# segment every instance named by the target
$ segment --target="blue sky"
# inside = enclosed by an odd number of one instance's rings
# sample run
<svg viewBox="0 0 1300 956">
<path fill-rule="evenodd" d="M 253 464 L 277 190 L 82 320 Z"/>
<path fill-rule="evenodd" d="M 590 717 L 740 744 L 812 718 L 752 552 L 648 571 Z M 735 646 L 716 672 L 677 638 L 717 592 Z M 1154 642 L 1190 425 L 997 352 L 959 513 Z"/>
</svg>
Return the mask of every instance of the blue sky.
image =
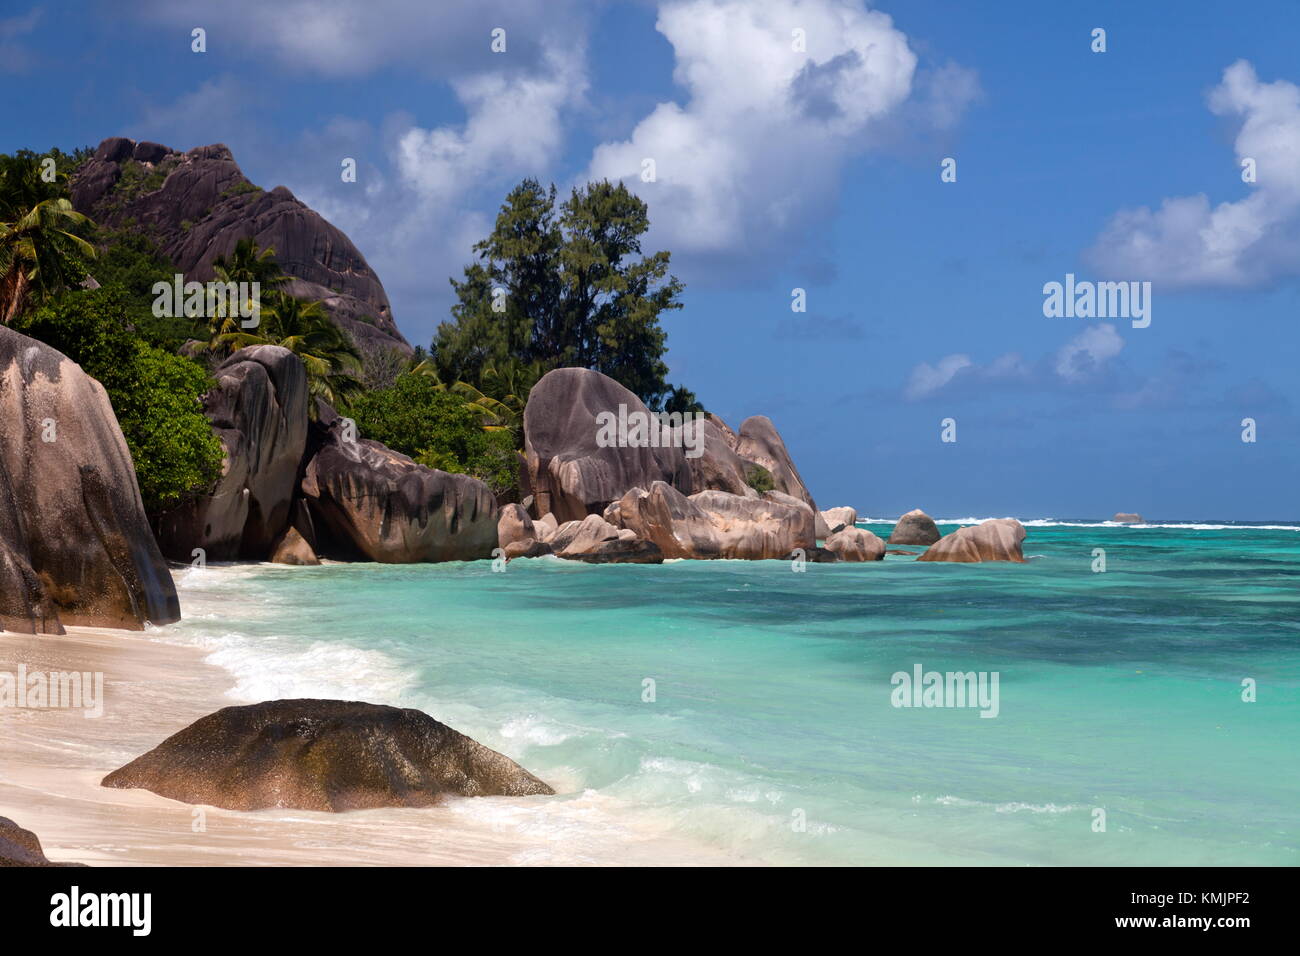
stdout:
<svg viewBox="0 0 1300 956">
<path fill-rule="evenodd" d="M 568 187 L 595 175 L 623 178 L 649 202 L 653 248 L 671 249 L 686 308 L 667 317 L 672 375 L 732 424 L 758 412 L 774 419 L 820 505 L 850 504 L 881 517 L 920 507 L 938 516 L 1090 517 L 1131 509 L 1156 518 L 1300 519 L 1300 331 L 1300 56 L 1300 6 L 1292 0 L 1211 4 L 897 2 L 867 6 L 858 0 L 689 0 L 666 2 L 256 2 L 35 3 L 5 0 L 0 15 L 0 69 L 7 101 L 0 149 L 91 146 L 111 134 L 156 140 L 180 149 L 223 141 L 258 185 L 284 184 L 350 234 L 381 276 L 407 339 L 424 345 L 448 309 L 448 277 L 459 272 L 507 189 L 528 174 Z M 1152 323 L 1144 329 L 1121 319 L 1045 318 L 1042 287 L 1066 276 L 1152 282 Z M 340 182 L 341 158 L 358 159 L 359 182 Z M 191 53 L 190 30 L 206 29 L 208 52 Z M 657 182 L 640 182 L 640 159 L 655 158 Z M 957 160 L 957 182 L 940 182 L 940 161 Z M 491 29 L 506 28 L 507 52 L 491 52 Z M 1257 182 L 1242 182 L 1240 159 L 1256 159 Z M 943 418 L 957 421 L 957 442 L 940 442 Z M 1242 418 L 1257 421 L 1257 442 L 1241 442 Z M 806 289 L 807 312 L 791 312 L 793 288 Z M 1091 51 L 1096 27 L 1106 29 L 1106 52 Z"/>
</svg>

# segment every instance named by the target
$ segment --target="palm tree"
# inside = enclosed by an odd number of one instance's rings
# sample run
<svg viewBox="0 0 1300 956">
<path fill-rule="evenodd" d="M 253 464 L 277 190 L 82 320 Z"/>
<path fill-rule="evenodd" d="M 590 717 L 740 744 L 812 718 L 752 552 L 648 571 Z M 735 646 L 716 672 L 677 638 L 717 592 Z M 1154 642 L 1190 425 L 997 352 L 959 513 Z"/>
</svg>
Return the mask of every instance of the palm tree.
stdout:
<svg viewBox="0 0 1300 956">
<path fill-rule="evenodd" d="M 261 249 L 254 238 L 245 237 L 238 240 L 229 258 L 220 255 L 214 262 L 213 268 L 220 280 L 228 283 L 247 282 L 258 282 L 263 289 L 271 291 L 293 278 L 283 273 L 276 261 L 274 248 Z"/>
<path fill-rule="evenodd" d="M 485 365 L 480 371 L 478 386 L 461 380 L 450 384 L 443 382 L 437 371 L 435 361 L 430 358 L 420 362 L 410 371 L 435 379 L 437 390 L 452 392 L 464 397 L 468 408 L 481 416 L 484 431 L 513 431 L 519 444 L 522 437 L 523 415 L 529 391 L 549 368 L 546 364 L 539 361 L 524 363 L 514 358 L 507 358 L 494 364 Z"/>
<path fill-rule="evenodd" d="M 0 321 L 8 325 L 32 298 L 40 300 L 80 282 L 85 276 L 84 261 L 95 257 L 95 248 L 80 235 L 91 224 L 88 218 L 74 210 L 66 197 L 66 174 L 60 171 L 51 181 L 42 176 L 42 161 L 54 158 L 23 151 L 15 155 L 0 156 Z"/>
<path fill-rule="evenodd" d="M 306 369 L 310 394 L 337 406 L 365 390 L 358 377 L 361 372 L 361 356 L 347 335 L 332 321 L 319 302 L 302 300 L 277 291 L 267 296 L 256 329 L 239 328 L 238 320 L 223 316 L 214 320 L 210 348 L 221 355 L 247 346 L 270 344 L 282 346 L 297 355 Z"/>
</svg>

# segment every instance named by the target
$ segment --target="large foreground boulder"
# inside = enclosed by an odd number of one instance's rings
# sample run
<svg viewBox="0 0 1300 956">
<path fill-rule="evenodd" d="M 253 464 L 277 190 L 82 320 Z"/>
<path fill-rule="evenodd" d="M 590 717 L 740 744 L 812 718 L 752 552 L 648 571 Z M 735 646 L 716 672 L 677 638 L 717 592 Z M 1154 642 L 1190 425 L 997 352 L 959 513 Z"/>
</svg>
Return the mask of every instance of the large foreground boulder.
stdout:
<svg viewBox="0 0 1300 956">
<path fill-rule="evenodd" d="M 965 526 L 942 538 L 916 560 L 921 561 L 943 561 L 967 563 L 990 561 L 1025 562 L 1022 552 L 1022 544 L 1026 534 L 1025 528 L 1016 519 L 992 519 L 973 526 Z"/>
<path fill-rule="evenodd" d="M 65 624 L 140 629 L 148 622 L 164 624 L 179 620 L 179 605 L 171 576 L 145 516 L 131 457 L 104 388 L 58 350 L 0 325 L 0 629 L 32 633 L 63 633 Z"/>
<path fill-rule="evenodd" d="M 498 542 L 498 510 L 495 496 L 483 481 L 461 474 L 453 474 L 423 466 L 377 442 L 352 436 L 345 421 L 325 405 L 313 427 L 313 449 L 300 486 L 316 532 L 318 552 L 330 558 L 370 560 L 386 564 L 488 559 Z"/>
<path fill-rule="evenodd" d="M 658 479 L 690 489 L 691 476 L 682 447 L 665 446 L 670 439 L 654 419 L 645 440 L 659 445 L 601 444 L 606 415 L 630 421 L 651 421 L 648 409 L 635 394 L 604 374 L 582 368 L 563 368 L 550 371 L 530 391 L 524 415 L 526 485 L 534 496 L 534 514 L 553 513 L 560 523 L 582 519 L 591 514 L 598 514 L 633 487 L 647 487 Z"/>
<path fill-rule="evenodd" d="M 294 698 L 226 708 L 202 718 L 165 740 L 157 747 L 104 778 L 103 787 L 146 789 L 173 800 L 237 810 L 281 808 L 336 812 L 384 807 L 418 807 L 436 804 L 446 795 L 472 796 L 553 794 L 554 790 L 511 760 L 419 711 L 359 702 Z"/>
<path fill-rule="evenodd" d="M 204 398 L 205 412 L 224 448 L 223 473 L 207 492 L 191 498 L 159 519 L 159 539 L 165 553 L 173 559 L 188 561 L 194 548 L 203 548 L 208 560 L 267 560 L 288 526 L 306 444 L 308 420 L 308 389 L 306 373 L 300 358 L 281 346 L 263 345 L 237 350 L 215 370 L 216 386 Z"/>
<path fill-rule="evenodd" d="M 53 862 L 46 858 L 38 838 L 34 833 L 21 827 L 12 820 L 4 817 L 0 817 L 0 868 L 27 867 L 66 867 L 83 866 L 85 864 Z"/>
<path fill-rule="evenodd" d="M 886 548 L 885 542 L 872 532 L 850 526 L 833 533 L 825 540 L 825 548 L 835 554 L 838 559 L 844 561 L 874 561 L 883 560 Z"/>
<path fill-rule="evenodd" d="M 887 540 L 891 544 L 920 545 L 929 545 L 940 540 L 941 536 L 936 524 L 930 516 L 919 509 L 914 509 L 901 517 Z"/>
</svg>

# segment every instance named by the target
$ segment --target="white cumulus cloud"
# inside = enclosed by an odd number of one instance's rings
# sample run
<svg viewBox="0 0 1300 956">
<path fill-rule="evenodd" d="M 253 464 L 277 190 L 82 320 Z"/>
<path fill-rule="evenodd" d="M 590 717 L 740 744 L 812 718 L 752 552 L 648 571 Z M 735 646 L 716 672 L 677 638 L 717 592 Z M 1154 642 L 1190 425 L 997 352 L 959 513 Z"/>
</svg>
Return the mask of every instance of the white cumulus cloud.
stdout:
<svg viewBox="0 0 1300 956">
<path fill-rule="evenodd" d="M 866 9 L 859 0 L 673 0 L 661 4 L 656 26 L 675 50 L 674 79 L 687 91 L 684 102 L 662 102 L 636 125 L 626 140 L 601 144 L 594 151 L 586 178 L 622 180 L 650 203 L 657 244 L 681 252 L 742 253 L 773 245 L 829 208 L 845 161 L 871 146 L 873 126 L 895 115 L 914 92 L 918 57 L 887 14 Z M 935 125 L 948 125 L 975 93 L 974 74 L 952 64 L 936 74 L 928 92 L 928 119 Z M 655 182 L 642 181 L 644 160 L 654 161 Z"/>
<path fill-rule="evenodd" d="M 1166 198 L 1156 210 L 1146 207 L 1119 211 L 1112 219 L 1088 255 L 1095 266 L 1109 275 L 1155 281 L 1163 286 L 1250 287 L 1300 273 L 1300 125 L 1300 87 L 1288 81 L 1261 82 L 1250 62 L 1239 60 L 1225 70 L 1221 83 L 1212 90 L 1207 101 L 1212 112 L 1240 122 L 1234 145 L 1239 170 L 1243 160 L 1254 160 L 1257 180 L 1242 186 L 1250 191 L 1246 197 L 1212 206 L 1206 194 Z"/>
</svg>

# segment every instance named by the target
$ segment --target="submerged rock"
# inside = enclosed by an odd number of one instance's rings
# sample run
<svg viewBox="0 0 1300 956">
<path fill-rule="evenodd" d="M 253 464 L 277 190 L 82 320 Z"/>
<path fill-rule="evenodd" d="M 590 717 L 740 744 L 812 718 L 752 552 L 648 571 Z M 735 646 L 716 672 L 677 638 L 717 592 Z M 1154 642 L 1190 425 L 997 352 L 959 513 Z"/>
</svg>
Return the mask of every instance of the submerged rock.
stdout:
<svg viewBox="0 0 1300 956">
<path fill-rule="evenodd" d="M 513 761 L 419 711 L 359 702 L 293 698 L 225 708 L 202 718 L 103 779 L 103 787 L 146 789 L 170 799 L 234 810 L 281 808 L 336 812 L 384 807 L 420 807 L 435 804 L 447 795 L 472 796 L 553 794 L 554 790 Z"/>
<path fill-rule="evenodd" d="M 940 540 L 941 535 L 934 520 L 927 514 L 919 509 L 914 509 L 901 517 L 887 540 L 888 544 L 929 545 Z"/>
<path fill-rule="evenodd" d="M 1022 524 L 1014 519 L 992 519 L 973 526 L 965 526 L 942 538 L 916 560 L 921 561 L 944 561 L 969 563 L 989 561 L 1003 561 L 1025 563 L 1022 551 L 1022 543 L 1027 533 Z"/>
<path fill-rule="evenodd" d="M 0 868 L 29 867 L 80 867 L 86 864 L 49 861 L 45 856 L 38 837 L 32 832 L 21 827 L 12 820 L 4 817 L 0 817 Z"/>
<path fill-rule="evenodd" d="M 0 325 L 0 629 L 29 633 L 64 633 L 64 625 L 142 629 L 145 623 L 164 624 L 179 620 L 179 605 L 171 575 L 156 543 L 143 508 L 131 456 L 104 388 L 61 352 Z"/>
</svg>

